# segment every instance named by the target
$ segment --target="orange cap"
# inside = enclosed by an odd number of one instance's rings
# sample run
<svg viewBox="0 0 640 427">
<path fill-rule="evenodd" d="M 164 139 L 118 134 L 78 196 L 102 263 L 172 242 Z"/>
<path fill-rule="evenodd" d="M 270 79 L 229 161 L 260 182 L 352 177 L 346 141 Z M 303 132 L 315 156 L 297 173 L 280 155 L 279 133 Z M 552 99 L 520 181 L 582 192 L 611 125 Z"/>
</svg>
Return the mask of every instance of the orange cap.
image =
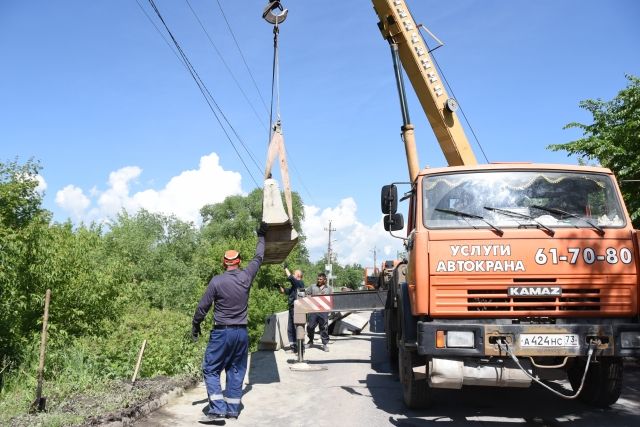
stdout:
<svg viewBox="0 0 640 427">
<path fill-rule="evenodd" d="M 230 266 L 239 264 L 241 260 L 239 252 L 235 250 L 228 250 L 224 253 L 223 264 L 226 266 Z"/>
</svg>

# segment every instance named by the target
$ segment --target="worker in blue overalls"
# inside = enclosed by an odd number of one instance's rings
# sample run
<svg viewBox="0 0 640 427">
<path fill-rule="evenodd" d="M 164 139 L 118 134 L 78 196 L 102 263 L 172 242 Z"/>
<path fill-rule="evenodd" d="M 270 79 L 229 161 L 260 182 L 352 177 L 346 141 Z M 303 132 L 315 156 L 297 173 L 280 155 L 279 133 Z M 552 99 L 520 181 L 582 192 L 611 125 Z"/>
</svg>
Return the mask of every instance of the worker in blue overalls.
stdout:
<svg viewBox="0 0 640 427">
<path fill-rule="evenodd" d="M 283 265 L 287 278 L 291 284 L 291 288 L 285 289 L 280 285 L 280 292 L 288 294 L 288 325 L 287 329 L 291 352 L 297 353 L 297 345 L 294 320 L 294 305 L 299 293 L 304 292 L 305 288 L 303 280 L 303 274 L 301 270 L 295 270 L 292 275 L 286 264 Z"/>
<path fill-rule="evenodd" d="M 194 314 L 192 324 L 192 335 L 195 341 L 201 333 L 200 324 L 214 303 L 214 323 L 203 361 L 203 374 L 209 400 L 208 413 L 200 421 L 205 423 L 230 418 L 237 418 L 239 414 L 242 394 L 242 385 L 247 368 L 249 339 L 247 329 L 247 313 L 250 288 L 263 260 L 265 245 L 265 236 L 268 226 L 263 221 L 257 231 L 258 239 L 255 255 L 244 270 L 240 268 L 241 257 L 238 251 L 232 250 L 226 251 L 223 258 L 225 272 L 212 278 Z M 224 370 L 226 374 L 226 389 L 223 395 L 220 383 L 220 374 Z"/>
</svg>

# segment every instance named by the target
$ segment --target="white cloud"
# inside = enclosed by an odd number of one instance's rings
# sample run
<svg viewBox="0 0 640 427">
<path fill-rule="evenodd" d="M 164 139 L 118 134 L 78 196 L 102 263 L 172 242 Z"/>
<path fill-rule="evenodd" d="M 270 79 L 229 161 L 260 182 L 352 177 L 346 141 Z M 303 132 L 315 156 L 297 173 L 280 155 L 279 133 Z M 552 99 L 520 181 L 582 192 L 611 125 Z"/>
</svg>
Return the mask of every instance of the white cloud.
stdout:
<svg viewBox="0 0 640 427">
<path fill-rule="evenodd" d="M 403 250 L 402 241 L 392 237 L 383 228 L 382 219 L 371 226 L 361 223 L 357 217 L 357 204 L 353 198 L 342 199 L 337 207 L 321 209 L 311 205 L 305 205 L 305 219 L 302 224 L 303 230 L 307 238 L 306 242 L 312 262 L 321 258 L 327 253 L 329 236 L 328 231 L 330 220 L 332 231 L 331 235 L 332 245 L 332 251 L 337 254 L 337 261 L 342 265 L 357 263 L 363 266 L 374 266 L 374 248 L 376 252 L 376 264 L 380 264 L 383 260 L 396 258 L 397 252 Z"/>
<path fill-rule="evenodd" d="M 35 177 L 38 182 L 38 184 L 35 190 L 40 194 L 43 194 L 47 187 L 48 186 L 43 176 L 39 175 L 36 175 Z"/>
<path fill-rule="evenodd" d="M 106 190 L 95 186 L 85 191 L 75 185 L 69 185 L 56 193 L 55 203 L 76 221 L 92 222 L 106 222 L 123 209 L 132 214 L 142 208 L 152 212 L 175 215 L 185 221 L 200 222 L 199 209 L 206 204 L 221 202 L 228 196 L 242 193 L 240 173 L 223 169 L 216 153 L 201 157 L 198 169 L 184 171 L 171 178 L 161 190 L 147 188 L 132 192 L 133 185 L 139 186 L 143 170 L 136 166 L 126 166 L 110 173 Z M 373 266 L 373 250 L 376 249 L 377 265 L 387 259 L 395 259 L 398 251 L 402 251 L 402 241 L 390 236 L 383 228 L 381 219 L 373 225 L 365 225 L 357 218 L 357 204 L 353 198 L 344 198 L 335 207 L 323 208 L 311 205 L 304 206 L 305 220 L 302 225 L 312 263 L 326 255 L 328 240 L 328 229 L 330 219 L 332 230 L 332 249 L 341 265 L 358 263 L 363 266 Z"/>
<path fill-rule="evenodd" d="M 131 194 L 131 185 L 136 183 L 143 171 L 138 166 L 127 166 L 110 173 L 107 190 L 101 191 L 95 187 L 88 191 L 88 197 L 80 188 L 70 185 L 57 193 L 56 202 L 61 208 L 73 215 L 77 219 L 87 222 L 94 221 L 105 221 L 114 216 L 123 209 L 132 214 L 142 208 L 152 212 L 175 215 L 182 220 L 196 222 L 200 220 L 199 209 L 206 204 L 222 202 L 229 195 L 242 194 L 241 183 L 241 175 L 237 172 L 224 170 L 219 163 L 219 158 L 216 153 L 201 157 L 198 169 L 184 171 L 170 179 L 162 190 L 146 189 Z"/>
<path fill-rule="evenodd" d="M 80 188 L 73 185 L 68 185 L 57 192 L 55 199 L 56 204 L 66 211 L 70 213 L 73 219 L 82 220 L 85 210 L 90 206 L 90 200 L 85 196 Z"/>
</svg>

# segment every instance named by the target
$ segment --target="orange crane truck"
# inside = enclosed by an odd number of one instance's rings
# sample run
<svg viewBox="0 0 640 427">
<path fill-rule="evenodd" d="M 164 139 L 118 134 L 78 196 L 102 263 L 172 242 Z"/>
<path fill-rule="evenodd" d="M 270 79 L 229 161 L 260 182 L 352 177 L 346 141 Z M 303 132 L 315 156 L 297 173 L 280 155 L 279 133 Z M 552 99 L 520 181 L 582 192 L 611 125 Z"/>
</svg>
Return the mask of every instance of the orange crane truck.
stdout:
<svg viewBox="0 0 640 427">
<path fill-rule="evenodd" d="M 428 406 L 435 389 L 476 385 L 527 387 L 535 381 L 566 398 L 577 398 L 601 408 L 615 403 L 621 392 L 623 377 L 623 357 L 640 355 L 638 232 L 633 228 L 614 175 L 609 169 L 585 166 L 512 163 L 478 165 L 455 112 L 457 103 L 448 96 L 404 0 L 373 0 L 381 32 L 392 48 L 404 121 L 402 129 L 409 169 L 408 191 L 402 199 L 408 199 L 405 244 L 409 260 L 396 268 L 385 306 L 385 327 L 390 357 L 397 361 L 405 402 L 410 407 Z M 399 64 L 405 69 L 446 157 L 450 167 L 419 169 Z M 396 183 L 382 187 L 381 202 L 386 231 L 404 230 L 404 216 L 397 212 L 398 194 Z M 546 369 L 564 367 L 573 390 L 562 394 L 539 380 L 538 374 Z"/>
<path fill-rule="evenodd" d="M 309 297 L 296 300 L 295 319 L 298 340 L 303 340 L 305 312 L 384 308 L 385 333 L 391 362 L 397 363 L 405 404 L 412 408 L 426 407 L 437 388 L 459 389 L 466 385 L 529 387 L 534 381 L 567 399 L 577 398 L 601 408 L 613 404 L 621 394 L 624 356 L 640 356 L 638 232 L 633 228 L 614 175 L 609 169 L 583 166 L 513 163 L 478 165 L 456 113 L 457 102 L 448 95 L 417 26 L 404 0 L 372 0 L 379 19 L 378 27 L 391 48 L 403 120 L 402 132 L 409 174 L 406 190 L 399 198 L 398 182 L 382 187 L 381 204 L 386 231 L 407 230 L 403 238 L 408 260 L 395 266 L 387 286 L 368 292 L 335 293 L 322 301 Z M 409 78 L 448 163 L 448 167 L 419 169 L 412 124 L 409 117 L 401 66 Z M 549 368 L 565 368 L 572 390 L 558 391 L 539 379 L 540 373 Z M 408 200 L 406 227 L 403 214 L 398 212 L 398 201 Z"/>
</svg>

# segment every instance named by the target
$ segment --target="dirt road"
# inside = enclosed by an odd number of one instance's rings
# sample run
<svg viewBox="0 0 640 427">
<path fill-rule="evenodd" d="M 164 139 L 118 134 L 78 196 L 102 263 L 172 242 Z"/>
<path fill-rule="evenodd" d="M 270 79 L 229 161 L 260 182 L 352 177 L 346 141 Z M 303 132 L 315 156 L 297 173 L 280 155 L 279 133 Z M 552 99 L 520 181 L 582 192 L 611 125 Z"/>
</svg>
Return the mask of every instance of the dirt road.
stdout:
<svg viewBox="0 0 640 427">
<path fill-rule="evenodd" d="M 578 402 L 559 399 L 537 385 L 527 389 L 502 389 L 486 387 L 467 387 L 460 391 L 445 390 L 439 393 L 433 408 L 422 411 L 407 410 L 403 405 L 400 385 L 396 376 L 391 372 L 385 350 L 380 313 L 372 313 L 369 330 L 357 336 L 333 337 L 328 354 L 317 348 L 309 349 L 305 354 L 309 367 L 321 370 L 311 371 L 293 371 L 295 355 L 282 351 L 253 353 L 244 391 L 243 402 L 245 407 L 238 420 L 226 420 L 226 426 L 329 426 L 333 427 L 352 426 L 374 427 L 391 425 L 402 426 L 428 426 L 436 423 L 446 426 L 554 426 L 588 427 L 603 426 L 640 426 L 640 367 L 636 361 L 627 363 L 625 375 L 626 384 L 619 402 L 607 410 L 593 409 Z M 135 424 L 139 427 L 154 426 L 187 426 L 198 425 L 198 420 L 207 404 L 205 387 L 201 384 Z"/>
</svg>

